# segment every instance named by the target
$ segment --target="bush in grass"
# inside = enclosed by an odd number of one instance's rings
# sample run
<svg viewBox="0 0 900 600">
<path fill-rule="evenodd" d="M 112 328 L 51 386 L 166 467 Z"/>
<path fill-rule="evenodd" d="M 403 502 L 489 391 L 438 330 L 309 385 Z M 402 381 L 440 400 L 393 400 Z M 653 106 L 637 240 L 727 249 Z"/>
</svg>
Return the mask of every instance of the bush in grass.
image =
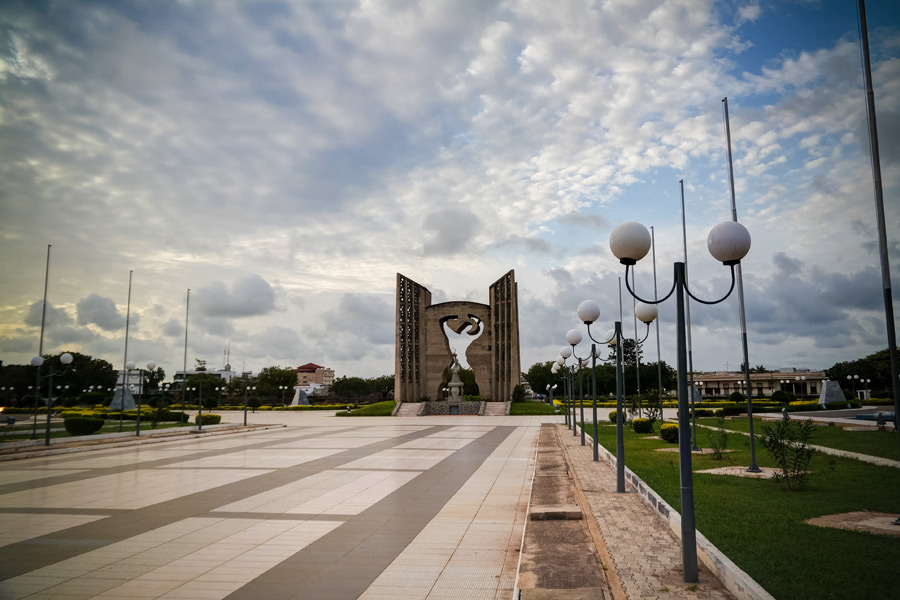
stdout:
<svg viewBox="0 0 900 600">
<path fill-rule="evenodd" d="M 694 408 L 694 412 L 697 417 L 710 417 L 715 416 L 716 410 L 709 408 Z"/>
<path fill-rule="evenodd" d="M 396 404 L 394 400 L 371 404 L 371 405 L 362 406 L 350 411 L 340 411 L 335 414 L 335 416 L 391 416 Z"/>
<path fill-rule="evenodd" d="M 712 451 L 712 456 L 713 460 L 722 460 L 724 451 L 727 447 L 727 441 L 728 435 L 725 426 L 725 418 L 720 416 L 717 420 L 717 424 L 715 428 L 710 428 L 706 429 L 706 433 L 709 446 Z"/>
<path fill-rule="evenodd" d="M 608 417 L 610 422 L 615 423 L 617 422 L 617 412 L 619 412 L 615 410 L 609 412 Z"/>
<path fill-rule="evenodd" d="M 741 392 L 735 391 L 730 394 L 729 401 L 736 404 L 745 402 L 745 398 Z"/>
<path fill-rule="evenodd" d="M 65 429 L 69 434 L 77 436 L 94 434 L 100 430 L 104 424 L 104 420 L 99 418 L 76 416 L 72 416 L 64 419 Z"/>
<path fill-rule="evenodd" d="M 632 427 L 635 433 L 643 433 L 641 434 L 653 433 L 652 423 L 650 419 L 642 418 L 637 418 L 632 420 Z"/>
<path fill-rule="evenodd" d="M 195 416 L 195 423 L 199 425 L 206 425 L 219 424 L 221 421 L 221 415 L 208 413 L 204 413 L 201 420 L 201 416 L 199 414 Z"/>
<path fill-rule="evenodd" d="M 764 424 L 759 439 L 760 443 L 769 453 L 779 470 L 773 477 L 779 482 L 785 482 L 790 490 L 799 491 L 805 487 L 809 479 L 808 465 L 815 451 L 810 442 L 812 433 L 815 429 L 814 422 L 810 419 L 800 422 L 792 421 L 786 413 L 782 419 L 772 424 Z"/>
<path fill-rule="evenodd" d="M 671 423 L 664 423 L 660 429 L 660 437 L 665 441 L 671 443 L 678 443 L 678 425 Z"/>
<path fill-rule="evenodd" d="M 737 405 L 733 404 L 726 404 L 728 405 L 723 405 L 721 409 L 724 416 L 737 416 L 745 412 L 746 412 L 746 406 Z M 755 404 L 753 408 L 756 408 Z"/>
<path fill-rule="evenodd" d="M 786 392 L 782 390 L 776 390 L 772 395 L 771 401 L 776 402 L 783 404 L 788 404 L 790 401 L 790 399 Z"/>
<path fill-rule="evenodd" d="M 525 388 L 522 384 L 518 384 L 513 388 L 511 396 L 511 402 L 522 402 L 526 400 L 526 393 Z"/>
</svg>

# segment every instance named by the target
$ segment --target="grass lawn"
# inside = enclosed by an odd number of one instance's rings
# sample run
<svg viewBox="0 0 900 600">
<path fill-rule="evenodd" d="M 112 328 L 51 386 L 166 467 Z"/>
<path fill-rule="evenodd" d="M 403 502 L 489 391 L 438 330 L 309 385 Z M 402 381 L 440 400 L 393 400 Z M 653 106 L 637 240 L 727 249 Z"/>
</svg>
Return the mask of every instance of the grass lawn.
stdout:
<svg viewBox="0 0 900 600">
<path fill-rule="evenodd" d="M 812 458 L 810 484 L 803 492 L 792 492 L 774 481 L 694 473 L 695 512 L 697 529 L 777 599 L 864 599 L 896 597 L 896 586 L 893 578 L 876 575 L 892 572 L 900 552 L 900 538 L 811 526 L 804 523 L 807 519 L 830 514 L 864 510 L 900 514 L 900 470 L 873 465 L 854 460 L 817 454 Z M 628 428 L 625 433 L 626 464 L 678 511 L 680 504 L 679 458 L 677 453 L 655 452 L 657 448 L 678 446 L 635 434 Z M 709 456 L 693 455 L 693 470 L 700 470 L 733 464 L 750 465 L 749 439 L 744 436 L 729 436 L 728 447 L 736 451 L 726 454 L 726 460 L 716 461 Z M 615 425 L 599 425 L 599 442 L 610 451 L 615 452 Z M 766 451 L 757 445 L 757 461 L 760 466 L 774 466 Z M 698 441 L 705 447 L 706 434 L 698 429 Z"/>
<path fill-rule="evenodd" d="M 519 416 L 524 415 L 552 415 L 556 414 L 555 408 L 551 405 L 540 402 L 530 401 L 523 401 L 521 402 L 512 402 L 510 405 L 510 416 L 515 415 Z"/>
<path fill-rule="evenodd" d="M 335 414 L 338 416 L 391 416 L 396 404 L 392 399 L 391 401 L 386 401 L 360 407 L 350 411 L 341 411 Z"/>
<path fill-rule="evenodd" d="M 887 426 L 886 431 L 877 431 L 873 426 L 872 431 L 844 431 L 841 426 L 825 426 L 816 427 L 811 440 L 813 444 L 842 450 L 886 458 L 894 460 L 900 460 L 900 443 L 897 438 L 897 434 L 892 431 L 892 425 Z M 725 429 L 750 433 L 748 420 L 745 416 L 739 419 L 725 419 Z M 698 418 L 696 423 L 711 426 L 718 426 L 717 419 L 713 418 Z M 761 419 L 754 417 L 754 433 L 759 436 L 763 423 Z M 704 433 L 698 429 L 698 442 L 706 439 Z M 793 419 L 802 419 L 802 417 L 793 417 Z"/>
<path fill-rule="evenodd" d="M 4 429 L 0 436 L 0 443 L 17 441 L 30 440 L 32 432 L 32 425 L 24 426 L 16 425 L 9 429 Z M 56 429 L 60 431 L 51 431 L 50 438 L 62 438 L 73 437 L 65 430 L 62 421 L 52 421 L 50 429 Z M 105 425 L 94 435 L 105 433 L 119 433 L 119 421 L 107 420 Z M 46 421 L 39 421 L 37 428 L 37 439 L 45 439 Z M 122 432 L 134 432 L 136 428 L 136 421 L 124 420 Z M 141 425 L 141 431 L 154 431 L 151 426 L 152 418 L 142 418 Z M 180 426 L 177 422 L 160 422 L 155 429 L 163 429 Z M 196 427 L 193 423 L 183 425 L 189 427 Z M 91 436 L 78 436 L 82 438 Z"/>
</svg>

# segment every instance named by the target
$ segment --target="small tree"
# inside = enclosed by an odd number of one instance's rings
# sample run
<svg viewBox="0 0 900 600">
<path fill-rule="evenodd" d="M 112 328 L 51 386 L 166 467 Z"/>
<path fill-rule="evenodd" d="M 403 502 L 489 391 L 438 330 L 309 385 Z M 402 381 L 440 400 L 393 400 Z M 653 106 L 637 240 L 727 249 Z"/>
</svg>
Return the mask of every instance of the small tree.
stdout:
<svg viewBox="0 0 900 600">
<path fill-rule="evenodd" d="M 724 417 L 720 416 L 717 420 L 717 427 L 705 429 L 709 446 L 712 451 L 712 456 L 713 460 L 721 460 L 723 457 L 723 453 L 727 446 L 727 440 L 728 436 L 726 426 L 725 428 L 726 421 Z"/>
<path fill-rule="evenodd" d="M 729 398 L 730 402 L 735 403 L 741 403 L 745 402 L 745 398 L 741 392 L 736 391 L 731 393 Z"/>
<path fill-rule="evenodd" d="M 808 465 L 815 451 L 810 442 L 811 436 L 815 426 L 811 418 L 799 423 L 791 420 L 789 415 L 785 412 L 783 418 L 776 423 L 763 425 L 759 440 L 761 444 L 770 454 L 780 471 L 775 473 L 775 480 L 787 483 L 789 490 L 800 491 L 807 485 L 809 478 Z"/>
<path fill-rule="evenodd" d="M 514 387 L 512 391 L 512 396 L 511 398 L 512 402 L 521 402 L 525 401 L 526 397 L 525 389 L 523 385 L 519 384 Z"/>
</svg>

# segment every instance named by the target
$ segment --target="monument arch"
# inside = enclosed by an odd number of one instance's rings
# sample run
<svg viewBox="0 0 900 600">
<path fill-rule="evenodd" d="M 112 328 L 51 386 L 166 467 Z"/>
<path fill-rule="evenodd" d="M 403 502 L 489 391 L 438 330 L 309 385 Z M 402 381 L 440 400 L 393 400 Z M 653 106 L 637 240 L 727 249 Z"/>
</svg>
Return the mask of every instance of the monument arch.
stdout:
<svg viewBox="0 0 900 600">
<path fill-rule="evenodd" d="M 449 368 L 454 359 L 453 352 L 444 327 L 456 333 L 474 337 L 465 353 L 466 361 L 474 372 L 480 395 L 486 400 L 507 401 L 511 398 L 513 388 L 520 383 L 521 370 L 520 366 L 517 297 L 517 286 L 512 269 L 489 287 L 489 304 L 464 301 L 453 301 L 431 305 L 430 290 L 401 274 L 397 273 L 395 353 L 395 399 L 402 402 L 417 401 L 426 397 L 432 400 L 443 400 L 443 391 L 450 380 Z"/>
</svg>

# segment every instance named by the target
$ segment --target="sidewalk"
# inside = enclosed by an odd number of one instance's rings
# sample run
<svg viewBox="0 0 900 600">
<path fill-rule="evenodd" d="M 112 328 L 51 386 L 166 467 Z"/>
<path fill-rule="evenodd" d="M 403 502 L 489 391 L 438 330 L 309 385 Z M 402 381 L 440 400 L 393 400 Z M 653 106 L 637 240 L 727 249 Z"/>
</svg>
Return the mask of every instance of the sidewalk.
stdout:
<svg viewBox="0 0 900 600">
<path fill-rule="evenodd" d="M 570 466 L 590 508 L 609 556 L 603 562 L 612 565 L 607 572 L 611 587 L 615 591 L 618 583 L 630 599 L 646 600 L 680 598 L 703 600 L 733 599 L 733 597 L 710 572 L 700 565 L 700 584 L 687 584 L 682 581 L 681 556 L 681 544 L 668 528 L 628 485 L 624 494 L 616 493 L 616 475 L 614 467 L 605 461 L 593 462 L 589 436 L 587 445 L 581 447 L 580 434 L 576 437 L 561 423 L 556 428 Z"/>
</svg>

